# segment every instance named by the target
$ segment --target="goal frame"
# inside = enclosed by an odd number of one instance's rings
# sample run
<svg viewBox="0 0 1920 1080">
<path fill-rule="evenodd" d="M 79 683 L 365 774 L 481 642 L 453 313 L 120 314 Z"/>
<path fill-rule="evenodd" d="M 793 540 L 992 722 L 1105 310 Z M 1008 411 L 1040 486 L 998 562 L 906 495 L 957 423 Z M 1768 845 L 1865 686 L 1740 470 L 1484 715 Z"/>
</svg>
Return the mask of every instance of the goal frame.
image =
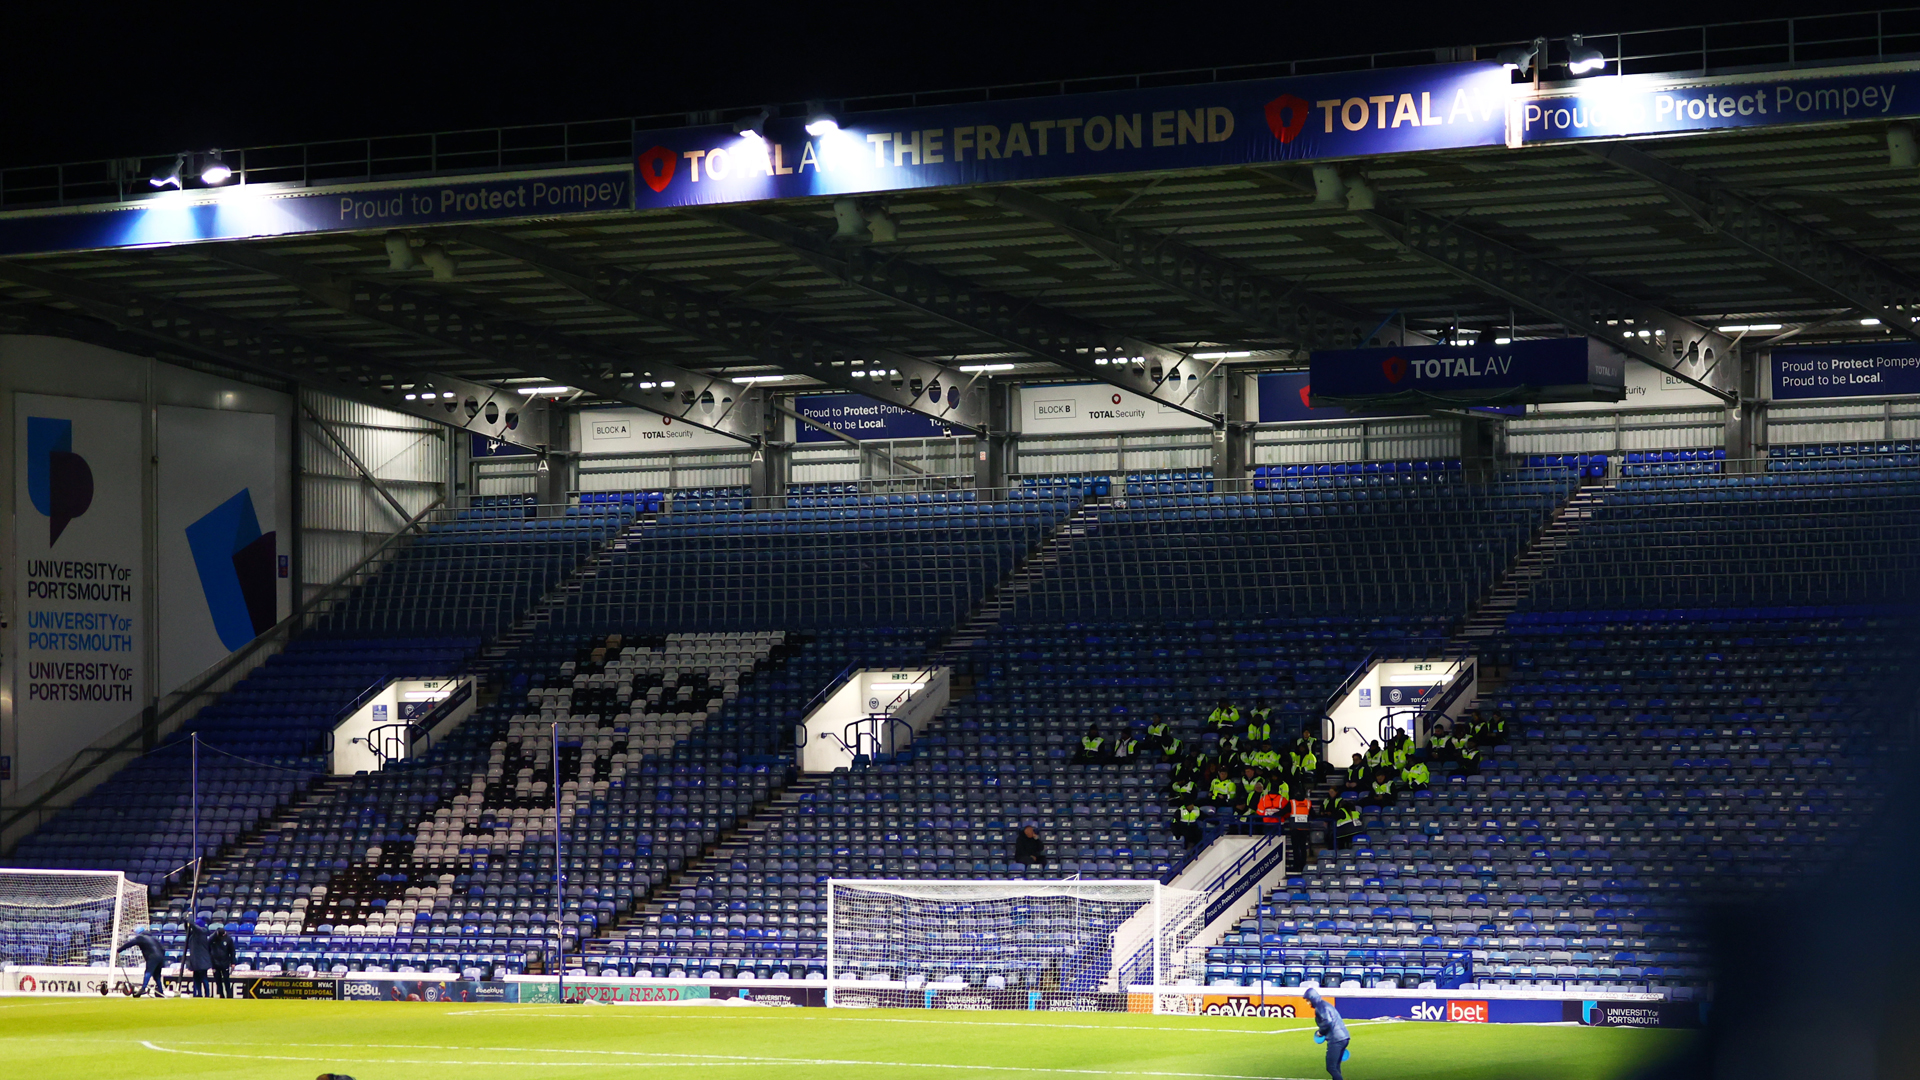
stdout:
<svg viewBox="0 0 1920 1080">
<path fill-rule="evenodd" d="M 114 882 L 111 934 L 109 945 L 109 967 L 114 966 L 114 958 L 129 929 L 126 925 L 127 890 L 132 887 L 144 890 L 146 886 L 130 881 L 124 871 L 110 870 L 82 870 L 54 868 L 0 867 L 0 884 L 11 878 L 18 878 L 30 875 L 42 877 L 91 878 L 107 879 Z"/>
<path fill-rule="evenodd" d="M 1098 879 L 1068 878 L 1063 879 L 909 878 L 847 878 L 829 877 L 826 883 L 825 943 L 826 977 L 825 1002 L 828 1007 L 834 1006 L 837 985 L 836 944 L 837 893 L 841 890 L 862 888 L 897 893 L 923 885 L 934 890 L 973 886 L 1007 893 L 1006 899 L 1052 890 L 1105 889 L 1131 886 L 1151 895 L 1139 897 L 1143 906 L 1150 903 L 1152 908 L 1152 969 L 1155 983 L 1167 957 L 1163 953 L 1167 910 L 1165 899 L 1169 892 L 1202 899 L 1194 929 L 1198 932 L 1205 924 L 1205 894 L 1190 890 L 1176 889 L 1154 878 Z"/>
</svg>

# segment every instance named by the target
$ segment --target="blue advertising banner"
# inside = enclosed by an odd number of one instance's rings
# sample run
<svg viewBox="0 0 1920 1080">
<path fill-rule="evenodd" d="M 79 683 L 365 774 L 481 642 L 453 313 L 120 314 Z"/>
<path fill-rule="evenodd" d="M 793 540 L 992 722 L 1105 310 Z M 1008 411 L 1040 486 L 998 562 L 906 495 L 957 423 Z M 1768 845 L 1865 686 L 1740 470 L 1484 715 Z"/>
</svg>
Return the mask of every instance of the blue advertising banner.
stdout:
<svg viewBox="0 0 1920 1080">
<path fill-rule="evenodd" d="M 1775 348 L 1771 353 L 1772 395 L 1775 400 L 1908 394 L 1920 394 L 1920 342 L 1890 342 L 1883 344 L 1839 346 L 1804 346 Z"/>
<path fill-rule="evenodd" d="M 312 191 L 233 187 L 170 192 L 137 202 L 56 214 L 28 213 L 0 216 L 0 256 L 337 231 L 355 231 L 533 217 L 561 216 L 632 209 L 634 180 L 630 169 L 620 168 L 484 180 Z"/>
<path fill-rule="evenodd" d="M 1560 401 L 1623 400 L 1625 359 L 1603 344 L 1584 337 L 1516 341 L 1508 345 L 1483 344 L 1316 351 L 1310 356 L 1311 402 L 1315 407 L 1323 403 L 1370 404 L 1441 402 L 1456 404 Z"/>
<path fill-rule="evenodd" d="M 1587 79 L 1564 93 L 1550 92 L 1516 104 L 1515 145 L 1577 139 L 1684 133 L 1736 128 L 1766 127 L 1920 115 L 1920 72 L 1909 66 L 1886 65 L 1831 76 L 1791 72 L 1681 81 L 1665 76 L 1629 76 Z"/>
<path fill-rule="evenodd" d="M 952 436 L 952 429 L 920 413 L 855 393 L 798 396 L 794 401 L 795 411 L 801 415 L 856 439 L 871 440 L 942 438 Z M 831 435 L 813 426 L 796 422 L 795 438 L 798 443 L 816 443 L 838 441 Z"/>
<path fill-rule="evenodd" d="M 1367 409 L 1350 409 L 1331 404 L 1313 405 L 1309 372 L 1277 372 L 1261 374 L 1257 378 L 1258 422 L 1265 423 L 1322 420 L 1360 419 L 1423 415 L 1422 410 L 1401 408 Z M 1491 414 L 1524 415 L 1524 406 L 1495 406 L 1491 407 L 1475 407 L 1471 411 Z"/>
<path fill-rule="evenodd" d="M 1504 144 L 1511 76 L 1496 63 L 1476 62 L 928 107 L 838 117 L 836 129 L 809 135 L 804 118 L 772 118 L 764 124 L 764 138 L 743 138 L 724 125 L 636 133 L 637 205 L 643 209 L 1172 169 L 1213 167 Z"/>
</svg>

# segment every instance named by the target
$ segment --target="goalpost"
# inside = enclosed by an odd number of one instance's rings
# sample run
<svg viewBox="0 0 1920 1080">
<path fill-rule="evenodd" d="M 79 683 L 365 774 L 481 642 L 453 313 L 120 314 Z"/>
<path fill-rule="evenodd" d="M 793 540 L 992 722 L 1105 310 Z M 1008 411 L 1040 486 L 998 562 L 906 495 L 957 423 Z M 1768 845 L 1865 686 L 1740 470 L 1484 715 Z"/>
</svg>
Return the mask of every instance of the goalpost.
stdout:
<svg viewBox="0 0 1920 1080">
<path fill-rule="evenodd" d="M 75 966 L 114 966 L 116 949 L 148 922 L 147 889 L 118 871 L 100 871 L 0 868 L 0 962 L 28 965 Z"/>
<path fill-rule="evenodd" d="M 1152 880 L 993 881 L 829 879 L 827 893 L 827 996 L 829 1005 L 915 1005 L 932 1002 L 931 993 L 972 1007 L 1017 1008 L 1049 1007 L 1056 998 L 1073 999 L 1082 1008 L 1108 994 L 1109 1007 L 1125 1009 L 1128 987 L 1177 985 L 1205 966 L 1190 942 L 1205 924 L 1205 893 L 1170 888 Z"/>
</svg>

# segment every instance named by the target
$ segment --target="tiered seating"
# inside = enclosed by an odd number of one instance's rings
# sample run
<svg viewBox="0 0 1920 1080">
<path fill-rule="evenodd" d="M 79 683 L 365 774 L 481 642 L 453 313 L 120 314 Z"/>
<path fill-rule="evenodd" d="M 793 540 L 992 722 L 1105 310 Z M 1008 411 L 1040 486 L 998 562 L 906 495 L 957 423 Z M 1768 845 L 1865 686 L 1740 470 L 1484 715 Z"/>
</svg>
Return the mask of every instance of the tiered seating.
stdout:
<svg viewBox="0 0 1920 1080">
<path fill-rule="evenodd" d="M 568 606 L 555 625 L 581 630 L 619 626 L 654 630 L 821 628 L 852 623 L 923 627 L 948 626 L 961 619 L 985 591 L 1072 511 L 1084 489 L 1063 484 L 1019 489 L 1004 503 L 980 503 L 971 491 L 796 496 L 788 507 L 749 509 L 747 499 L 680 500 L 638 531 Z"/>
<path fill-rule="evenodd" d="M 1264 694 L 1278 709 L 1276 722 L 1307 716 L 1369 650 L 1423 653 L 1446 632 L 1442 619 L 1390 616 L 1150 625 L 1026 625 L 1007 628 L 974 651 L 975 693 L 951 708 L 898 758 L 836 776 L 801 797 L 731 861 L 687 880 L 659 915 L 588 954 L 601 970 L 664 976 L 676 974 L 801 978 L 824 970 L 824 882 L 830 877 L 1009 878 L 1077 874 L 1084 878 L 1157 878 L 1171 873 L 1183 850 L 1167 830 L 1166 766 L 1146 756 L 1128 764 L 1074 765 L 1069 759 L 1089 721 L 1113 733 L 1144 729 L 1153 713 L 1164 714 L 1189 740 L 1199 738 L 1199 720 L 1221 694 L 1247 701 Z M 1025 822 L 1036 822 L 1049 843 L 1049 864 L 1031 872 L 1009 862 L 1013 836 Z"/>
<path fill-rule="evenodd" d="M 633 493 L 633 499 L 596 493 L 554 515 L 544 517 L 528 495 L 476 497 L 473 507 L 435 524 L 328 617 L 326 625 L 339 632 L 468 632 L 490 636 L 502 630 L 596 550 L 627 527 L 640 514 L 659 505 L 659 493 Z"/>
<path fill-rule="evenodd" d="M 107 948 L 93 943 L 106 940 L 111 934 L 113 922 L 110 905 L 98 911 L 27 910 L 12 904 L 0 910 L 0 956 L 7 964 L 81 966 L 109 961 Z"/>
<path fill-rule="evenodd" d="M 1786 457 L 1787 447 L 1766 462 L 1766 471 L 1736 474 L 1708 472 L 1626 478 L 1604 492 L 1604 499 L 1569 550 L 1560 555 L 1551 578 L 1532 589 L 1523 606 L 1547 609 L 1826 604 L 1862 599 L 1915 596 L 1920 566 L 1920 453 L 1839 453 Z"/>
<path fill-rule="evenodd" d="M 1464 950 L 1472 952 L 1480 985 L 1573 990 L 1591 988 L 1695 990 L 1706 981 L 1708 959 L 1692 918 L 1703 904 L 1767 894 L 1830 865 L 1875 807 L 1873 697 L 1878 682 L 1899 669 L 1913 621 L 1868 609 L 1541 613 L 1517 616 L 1501 660 L 1515 666 L 1512 680 L 1484 703 L 1509 715 L 1517 736 L 1488 755 L 1485 772 L 1375 811 L 1354 847 L 1288 883 L 1209 955 L 1209 978 L 1235 985 L 1260 981 L 1415 985 Z"/>
<path fill-rule="evenodd" d="M 430 677 L 456 671 L 479 643 L 469 638 L 363 640 L 315 636 L 302 639 L 272 658 L 150 754 L 130 764 L 24 840 L 7 861 L 10 866 L 117 869 L 150 886 L 177 879 L 192 859 L 191 734 L 201 737 L 201 850 L 212 853 L 254 828 L 300 794 L 324 767 L 324 735 L 369 693 L 396 677 Z"/>
<path fill-rule="evenodd" d="M 1139 617 L 1165 618 L 1340 611 L 1463 612 L 1580 481 L 1575 469 L 1516 470 L 1489 483 L 1469 481 L 1457 461 L 1263 467 L 1250 494 L 1175 493 L 1132 496 L 1099 512 L 1097 529 L 1060 560 L 1060 567 L 1021 599 L 1020 614 L 1037 619 Z"/>
<path fill-rule="evenodd" d="M 801 642 L 777 632 L 643 639 L 544 634 L 513 659 L 519 685 L 469 719 L 425 759 L 338 780 L 319 797 L 282 818 L 268 836 L 210 868 L 201 904 L 215 920 L 235 927 L 243 956 L 256 967 L 340 971 L 523 970 L 565 936 L 569 951 L 610 926 L 788 782 L 792 755 L 742 754 L 736 747 L 780 730 L 788 738 L 800 708 L 850 662 L 884 666 L 924 652 L 925 640 L 881 631 L 846 631 Z M 566 859 L 557 896 L 555 882 L 553 724 L 558 724 L 561 821 Z M 173 899 L 168 932 L 176 932 L 190 905 L 184 894 Z M 707 729 L 721 717 L 736 725 L 718 740 Z M 697 688 L 684 701 L 677 688 Z"/>
</svg>

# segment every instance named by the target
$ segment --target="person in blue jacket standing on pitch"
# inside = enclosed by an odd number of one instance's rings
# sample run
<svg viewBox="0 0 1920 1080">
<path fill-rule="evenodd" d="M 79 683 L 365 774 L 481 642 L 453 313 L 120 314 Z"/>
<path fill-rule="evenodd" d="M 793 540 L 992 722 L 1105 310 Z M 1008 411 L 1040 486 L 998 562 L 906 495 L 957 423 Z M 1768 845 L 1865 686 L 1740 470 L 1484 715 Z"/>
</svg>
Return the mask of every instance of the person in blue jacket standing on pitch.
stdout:
<svg viewBox="0 0 1920 1080">
<path fill-rule="evenodd" d="M 1315 1041 L 1327 1043 L 1326 1067 L 1332 1080 L 1343 1080 L 1341 1065 L 1347 1054 L 1350 1036 L 1337 1009 L 1322 997 L 1317 987 L 1308 987 L 1304 998 L 1314 1009 L 1317 1031 Z"/>
</svg>

